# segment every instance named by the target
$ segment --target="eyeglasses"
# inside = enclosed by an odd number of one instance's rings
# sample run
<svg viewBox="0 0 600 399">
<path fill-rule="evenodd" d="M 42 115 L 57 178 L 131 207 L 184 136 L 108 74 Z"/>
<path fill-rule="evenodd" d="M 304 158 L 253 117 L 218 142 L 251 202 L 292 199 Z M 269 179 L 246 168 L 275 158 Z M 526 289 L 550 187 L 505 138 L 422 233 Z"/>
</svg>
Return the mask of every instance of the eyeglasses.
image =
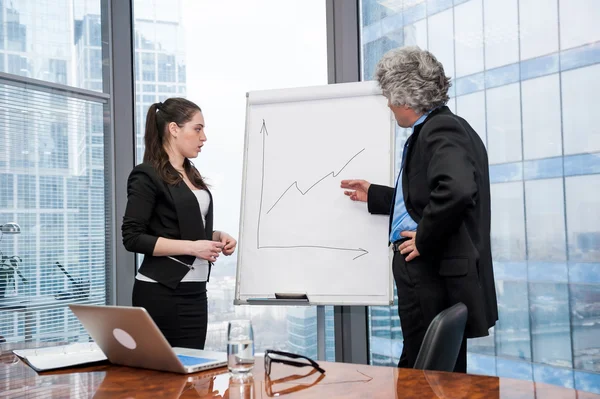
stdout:
<svg viewBox="0 0 600 399">
<path fill-rule="evenodd" d="M 325 370 L 320 367 L 318 363 L 309 358 L 305 356 L 281 351 L 270 350 L 266 350 L 264 357 L 264 368 L 267 375 L 270 375 L 271 369 L 271 363 L 275 362 L 297 367 L 302 367 L 311 366 L 321 373 L 325 373 Z M 302 361 L 288 360 L 281 357 L 285 357 L 295 359 L 305 359 L 308 363 Z"/>
</svg>

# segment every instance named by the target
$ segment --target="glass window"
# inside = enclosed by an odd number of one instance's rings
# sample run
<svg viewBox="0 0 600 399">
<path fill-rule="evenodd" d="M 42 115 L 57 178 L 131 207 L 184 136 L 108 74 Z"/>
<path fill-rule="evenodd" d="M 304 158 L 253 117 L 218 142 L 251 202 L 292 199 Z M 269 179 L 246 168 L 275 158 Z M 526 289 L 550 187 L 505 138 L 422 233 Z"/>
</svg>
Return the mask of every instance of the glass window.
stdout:
<svg viewBox="0 0 600 399">
<path fill-rule="evenodd" d="M 596 322 L 600 316 L 600 284 L 595 284 L 591 285 L 585 284 L 570 284 L 571 304 L 571 318 L 573 333 L 572 339 L 573 345 L 573 352 L 574 368 L 600 373 L 600 342 L 597 337 L 600 336 L 600 324 Z"/>
<path fill-rule="evenodd" d="M 484 69 L 483 50 L 483 22 L 481 17 L 482 13 L 482 0 L 472 0 L 455 8 L 454 13 L 455 22 L 454 27 L 456 38 L 454 41 L 456 54 L 455 58 L 456 66 L 456 77 L 465 76 L 480 72 Z M 444 65 L 446 72 L 448 73 L 447 65 L 448 61 L 440 60 Z M 449 40 L 450 46 L 452 42 L 452 35 L 444 39 Z M 430 30 L 438 30 L 437 26 L 430 26 Z M 435 17 L 431 17 L 429 21 L 433 22 Z M 452 9 L 446 12 L 451 15 Z"/>
<path fill-rule="evenodd" d="M 597 94 L 600 89 L 600 64 L 587 67 L 576 69 L 562 73 L 563 119 L 564 151 L 565 155 L 572 154 L 600 151 L 600 131 L 596 128 L 597 124 L 594 111 L 592 113 L 592 104 L 597 104 Z"/>
<path fill-rule="evenodd" d="M 156 96 L 155 94 L 149 95 L 146 94 L 142 96 L 142 101 L 148 104 L 153 104 L 156 100 Z"/>
<path fill-rule="evenodd" d="M 36 189 L 37 183 L 35 175 L 17 175 L 17 208 L 36 208 L 37 206 L 36 202 L 37 196 Z"/>
<path fill-rule="evenodd" d="M 27 28 L 21 21 L 21 14 L 18 9 L 13 8 L 11 3 L 11 7 L 5 9 L 6 17 L 6 26 L 7 50 L 26 52 L 26 46 Z"/>
<path fill-rule="evenodd" d="M 176 66 L 175 59 L 175 55 L 158 54 L 158 82 L 175 82 Z"/>
<path fill-rule="evenodd" d="M 562 50 L 600 41 L 600 26 L 597 22 L 600 11 L 600 2 L 593 0 L 559 0 L 560 30 L 560 47 Z"/>
<path fill-rule="evenodd" d="M 17 254 L 22 260 L 19 268 L 24 276 L 28 281 L 35 281 L 38 268 L 37 264 L 40 254 L 40 249 L 37 242 L 39 235 L 35 233 L 38 228 L 40 215 L 32 212 L 27 213 L 15 213 L 14 221 L 18 223 L 21 228 L 21 234 L 9 237 L 5 236 L 2 241 L 2 252 L 7 255 Z M 17 293 L 24 296 L 35 295 L 37 290 L 37 284 L 25 284 L 19 277 L 12 282 L 17 282 Z M 13 338 L 18 335 L 18 331 L 12 330 L 8 337 Z M 25 328 L 24 324 L 17 319 L 17 329 Z M 9 326 L 0 320 L 0 328 L 5 328 Z M 1 334 L 5 337 L 8 335 Z"/>
<path fill-rule="evenodd" d="M 600 262 L 600 226 L 598 222 L 600 219 L 600 208 L 598 205 L 600 202 L 600 175 L 595 175 L 579 176 L 566 178 L 566 201 L 569 253 L 569 260 L 576 262 Z"/>
<path fill-rule="evenodd" d="M 519 25 L 521 32 L 528 33 L 519 35 L 521 59 L 528 59 L 552 53 L 558 51 L 558 2 L 549 2 L 546 0 L 519 0 Z"/>
<path fill-rule="evenodd" d="M 239 213 L 231 209 L 239 209 L 246 103 L 245 92 L 253 90 L 327 84 L 326 5 L 320 0 L 293 0 L 269 3 L 270 13 L 251 2 L 237 2 L 235 8 L 224 2 L 210 2 L 155 0 L 154 2 L 136 1 L 134 5 L 134 28 L 136 32 L 136 58 L 141 60 L 141 81 L 157 86 L 160 99 L 185 93 L 202 108 L 206 122 L 207 146 L 194 163 L 209 180 L 215 204 L 215 228 L 238 236 Z M 225 349 L 227 321 L 236 318 L 251 318 L 254 326 L 256 350 L 260 352 L 267 348 L 278 348 L 317 357 L 316 308 L 233 306 L 236 269 L 236 255 L 220 259 L 212 271 L 209 285 L 209 323 L 206 348 L 221 350 Z M 137 130 L 136 159 L 140 163 L 143 153 L 143 128 L 148 105 L 154 101 L 145 97 L 138 86 L 136 92 Z M 326 341 L 332 343 L 333 311 L 330 307 L 326 311 Z M 224 15 L 236 23 L 226 30 L 222 26 Z M 239 60 L 253 60 L 240 69 Z M 240 37 L 252 45 L 240 46 Z M 161 82 L 178 82 L 167 86 Z M 194 38 L 184 42 L 181 38 Z"/>
<path fill-rule="evenodd" d="M 450 9 L 434 15 L 428 19 L 428 38 L 429 44 L 428 48 L 444 66 L 444 70 L 447 76 L 455 77 L 454 68 L 454 34 L 453 11 L 454 10 Z"/>
<path fill-rule="evenodd" d="M 158 90 L 161 94 L 164 93 L 177 93 L 177 86 L 175 85 L 158 85 Z"/>
<path fill-rule="evenodd" d="M 48 131 L 40 137 L 40 163 L 43 168 L 57 168 L 68 169 L 69 156 L 68 147 L 69 149 L 68 136 L 68 121 L 64 120 L 64 115 L 62 119 L 50 123 Z"/>
<path fill-rule="evenodd" d="M 600 139 L 594 117 L 599 104 L 596 93 L 600 91 L 600 65 L 593 46 L 600 41 L 600 28 L 596 21 L 600 3 L 594 0 L 507 0 L 463 0 L 427 2 L 427 18 L 415 21 L 413 12 L 407 11 L 407 4 L 414 5 L 421 2 L 363 0 L 361 6 L 363 19 L 362 38 L 372 44 L 386 37 L 392 22 L 405 22 L 403 37 L 405 44 L 417 44 L 432 51 L 444 65 L 448 74 L 457 69 L 450 95 L 457 94 L 455 109 L 482 137 L 486 137 L 492 182 L 492 246 L 499 305 L 500 320 L 488 337 L 469 340 L 469 372 L 504 375 L 600 392 L 600 385 L 594 384 L 600 371 L 598 316 L 600 269 L 600 178 L 598 174 Z M 392 365 L 402 346 L 400 329 L 393 337 L 395 308 L 379 309 L 371 308 L 371 358 L 373 363 Z M 379 60 L 377 55 L 363 51 L 363 70 L 371 71 Z M 373 14 L 379 7 L 386 7 L 381 15 Z"/>
<path fill-rule="evenodd" d="M 90 62 L 89 60 L 90 66 L 90 79 L 98 80 L 102 80 L 102 49 L 90 49 L 89 52 Z"/>
<path fill-rule="evenodd" d="M 392 2 L 384 2 L 376 0 L 362 0 L 361 3 L 362 25 L 366 26 L 376 22 L 384 18 L 389 15 L 393 14 L 395 12 L 388 6 L 392 6 Z"/>
<path fill-rule="evenodd" d="M 427 21 L 423 19 L 412 24 L 404 27 L 404 45 L 414 45 L 418 46 L 423 49 L 428 49 L 427 25 Z"/>
<path fill-rule="evenodd" d="M 63 207 L 63 202 L 64 196 L 62 183 L 62 179 L 52 176 L 40 176 L 39 180 L 40 198 L 40 208 L 50 208 L 59 209 Z"/>
<path fill-rule="evenodd" d="M 8 54 L 8 73 L 23 76 L 30 77 L 31 74 L 27 58 L 18 55 Z"/>
<path fill-rule="evenodd" d="M 364 56 L 365 60 L 363 74 L 365 80 L 371 80 L 375 79 L 375 67 L 379 59 L 388 51 L 394 48 L 402 46 L 403 42 L 403 30 L 397 30 L 387 35 L 372 42 L 366 43 L 364 47 Z"/>
<path fill-rule="evenodd" d="M 40 91 L 33 87 L 23 87 L 0 83 L 0 98 L 10 97 L 11 101 L 5 103 L 9 111 L 0 124 L 0 137 L 9 137 L 8 148 L 15 156 L 8 160 L 7 170 L 17 179 L 10 192 L 17 203 L 0 202 L 2 219 L 15 206 L 14 220 L 21 226 L 21 234 L 3 237 L 0 243 L 0 250 L 8 256 L 19 256 L 22 260 L 18 266 L 27 282 L 13 274 L 10 292 L 4 292 L 4 302 L 10 305 L 13 301 L 22 303 L 35 295 L 47 311 L 32 309 L 32 318 L 12 318 L 12 311 L 0 311 L 0 333 L 7 341 L 88 340 L 87 336 L 78 324 L 67 327 L 67 301 L 54 301 L 60 292 L 73 294 L 77 289 L 56 265 L 58 261 L 75 280 L 90 284 L 89 294 L 81 302 L 93 304 L 106 304 L 107 292 L 106 280 L 108 247 L 105 234 L 111 222 L 105 211 L 105 199 L 108 195 L 106 178 L 102 178 L 96 191 L 90 191 L 91 166 L 86 155 L 91 132 L 92 110 L 104 108 L 101 103 Z M 103 177 L 105 162 L 98 165 Z M 82 251 L 91 254 L 86 258 L 79 256 Z M 98 144 L 95 148 L 102 148 L 104 144 Z M 94 207 L 94 201 L 98 202 L 99 207 Z"/>
<path fill-rule="evenodd" d="M 485 39 L 485 61 L 486 69 L 491 69 L 519 61 L 518 9 L 518 0 L 505 0 L 501 1 L 491 0 L 485 0 L 483 9 L 484 13 Z"/>
<path fill-rule="evenodd" d="M 13 208 L 15 203 L 14 198 L 15 191 L 14 186 L 14 182 L 15 178 L 13 175 L 2 173 L 0 176 L 0 209 Z"/>
<path fill-rule="evenodd" d="M 135 30 L 135 39 L 136 49 L 151 50 L 155 50 L 156 38 L 156 31 L 154 23 L 148 21 L 144 21 L 140 19 L 136 20 L 134 28 Z M 137 9 L 149 8 L 153 8 L 151 5 L 147 4 L 140 3 Z"/>
<path fill-rule="evenodd" d="M 19 1 L 3 1 L 0 5 L 6 42 L 5 50 L 10 51 L 7 72 L 40 80 L 82 88 L 90 89 L 83 65 L 90 66 L 90 61 L 86 59 L 89 47 L 102 48 L 102 31 L 100 21 L 101 0 L 21 0 Z M 99 62 L 96 67 L 100 70 L 107 63 Z M 101 72 L 97 79 L 101 81 L 103 77 Z"/>
<path fill-rule="evenodd" d="M 65 60 L 49 59 L 48 64 L 48 69 L 46 73 L 51 76 L 50 81 L 66 85 L 67 83 L 67 66 Z M 97 60 L 100 69 L 100 73 L 97 79 L 102 79 L 101 69 L 102 61 L 101 55 Z"/>
<path fill-rule="evenodd" d="M 521 148 L 521 126 L 520 87 L 519 83 L 488 90 L 486 102 L 489 162 L 493 164 L 518 161 L 522 159 Z"/>
<path fill-rule="evenodd" d="M 560 156 L 562 151 L 560 87 L 559 76 L 555 74 L 539 78 L 523 81 L 521 89 L 523 120 L 523 150 L 525 159 L 537 159 L 549 157 Z"/>
<path fill-rule="evenodd" d="M 599 277 L 600 263 L 600 229 L 597 222 L 599 215 L 597 203 L 600 199 L 600 194 L 597 188 L 600 181 L 600 175 L 590 175 L 566 178 L 567 219 L 569 246 L 569 269 L 575 283 L 570 284 L 572 336 L 574 364 L 575 368 L 596 372 L 600 372 L 600 346 L 596 338 L 599 333 L 597 320 L 600 315 L 598 304 L 600 303 L 600 281 Z M 587 385 L 593 391 L 597 392 L 596 385 Z"/>
<path fill-rule="evenodd" d="M 489 336 L 472 339 L 468 339 L 468 352 L 486 355 L 495 356 L 495 350 L 496 352 L 495 343 L 495 326 L 489 330 L 490 335 Z M 468 366 L 471 368 L 472 364 Z M 470 362 L 470 359 L 467 360 Z"/>
<path fill-rule="evenodd" d="M 562 178 L 557 179 L 549 179 L 526 181 L 525 187 L 527 225 L 527 237 L 528 259 L 534 261 L 561 262 L 566 261 L 566 237 L 564 221 L 564 195 Z M 546 266 L 546 273 L 550 273 L 550 268 Z M 551 278 L 547 274 L 545 278 Z"/>
<path fill-rule="evenodd" d="M 178 73 L 178 82 L 181 83 L 186 83 L 186 78 L 187 80 L 186 73 L 186 67 L 185 63 L 181 60 L 180 59 L 177 65 Z M 184 93 L 185 91 L 185 87 L 180 87 L 181 90 L 182 88 Z"/>
<path fill-rule="evenodd" d="M 471 94 L 457 97 L 456 100 L 457 108 L 456 113 L 464 118 L 479 135 L 485 145 L 487 145 L 485 111 L 485 97 L 484 92 L 476 92 Z"/>
<path fill-rule="evenodd" d="M 66 276 L 61 273 L 60 269 L 56 266 L 55 262 L 64 263 L 64 223 L 63 214 L 53 213 L 44 213 L 40 215 L 40 229 L 44 235 L 44 246 L 41 246 L 40 253 L 40 293 L 43 295 L 52 295 L 56 293 L 58 289 L 68 289 Z M 38 333 L 43 333 L 44 326 L 40 325 Z M 49 325 L 54 323 L 48 323 L 48 318 L 46 323 L 39 323 Z M 66 269 L 70 270 L 69 264 Z M 46 333 L 51 332 L 46 329 Z M 60 330 L 54 332 L 60 332 Z"/>
<path fill-rule="evenodd" d="M 141 80 L 140 69 L 140 57 L 137 57 L 136 55 L 134 62 L 134 79 L 135 77 L 136 81 L 140 81 Z M 139 92 L 139 90 L 137 87 L 141 85 L 136 83 L 136 91 Z"/>
<path fill-rule="evenodd" d="M 156 46 L 156 51 L 163 51 L 171 54 L 175 54 L 180 51 L 184 51 L 183 33 L 177 24 L 174 24 L 163 21 L 163 17 L 161 14 L 161 21 L 157 21 L 155 28 L 156 29 L 155 36 L 157 41 Z"/>
<path fill-rule="evenodd" d="M 88 25 L 89 33 L 89 37 L 88 42 L 90 46 L 101 47 L 102 43 L 102 35 L 101 22 L 99 16 L 91 16 L 86 19 Z"/>
<path fill-rule="evenodd" d="M 183 20 L 182 9 L 185 3 L 181 2 L 175 2 L 171 3 L 159 0 L 155 2 L 155 11 L 156 19 L 162 22 L 166 22 L 179 23 Z"/>
<path fill-rule="evenodd" d="M 156 81 L 156 58 L 154 53 L 141 53 L 141 60 L 142 66 L 141 77 L 142 81 Z"/>
<path fill-rule="evenodd" d="M 519 281 L 497 281 L 497 288 L 498 305 L 499 315 L 499 320 L 495 328 L 496 348 L 498 356 L 512 357 L 527 360 L 531 360 L 531 340 L 529 316 L 529 303 L 527 283 Z"/>
<path fill-rule="evenodd" d="M 571 339 L 571 333 L 568 285 L 563 283 L 536 283 L 529 283 L 533 361 L 560 367 L 572 368 Z"/>
<path fill-rule="evenodd" d="M 0 14 L 0 50 L 3 50 L 5 46 L 4 40 L 5 38 L 5 21 L 4 12 L 2 11 Z M 0 10 L 5 10 L 4 9 L 4 0 L 0 0 Z"/>
<path fill-rule="evenodd" d="M 491 233 L 492 249 L 494 260 L 510 262 L 525 260 L 525 236 L 524 199 L 523 186 L 521 182 L 513 182 L 509 183 L 493 184 L 491 188 L 492 202 L 492 220 Z"/>
</svg>

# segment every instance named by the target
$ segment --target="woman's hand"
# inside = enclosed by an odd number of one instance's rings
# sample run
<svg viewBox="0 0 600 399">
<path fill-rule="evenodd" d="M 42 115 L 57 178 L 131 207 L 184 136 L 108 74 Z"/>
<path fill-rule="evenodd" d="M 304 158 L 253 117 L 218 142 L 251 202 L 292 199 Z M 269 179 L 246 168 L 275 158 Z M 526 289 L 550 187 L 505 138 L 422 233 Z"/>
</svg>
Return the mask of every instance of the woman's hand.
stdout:
<svg viewBox="0 0 600 399">
<path fill-rule="evenodd" d="M 190 254 L 197 258 L 204 259 L 210 262 L 215 262 L 219 255 L 223 250 L 224 244 L 218 241 L 204 240 L 191 241 L 191 247 Z"/>
<path fill-rule="evenodd" d="M 213 235 L 213 240 L 219 241 L 223 246 L 223 254 L 227 256 L 232 255 L 235 250 L 237 242 L 234 238 L 225 232 L 215 231 Z"/>
</svg>

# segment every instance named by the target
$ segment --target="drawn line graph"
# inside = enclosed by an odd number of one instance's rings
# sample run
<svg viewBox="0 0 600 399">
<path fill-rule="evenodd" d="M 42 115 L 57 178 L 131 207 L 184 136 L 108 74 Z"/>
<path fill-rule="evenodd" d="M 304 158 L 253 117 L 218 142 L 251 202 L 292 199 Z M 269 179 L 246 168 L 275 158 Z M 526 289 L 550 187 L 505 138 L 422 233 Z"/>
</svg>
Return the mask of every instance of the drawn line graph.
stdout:
<svg viewBox="0 0 600 399">
<path fill-rule="evenodd" d="M 283 193 L 273 205 L 267 212 L 268 215 L 273 209 L 291 188 L 295 187 L 298 192 L 303 196 L 307 194 L 313 188 L 328 177 L 332 176 L 333 177 L 337 177 L 346 167 L 352 160 L 362 153 L 365 149 L 364 148 L 353 156 L 337 173 L 333 171 L 329 173 L 320 179 L 311 186 L 305 191 L 301 190 L 298 185 L 298 181 L 293 182 Z"/>
<path fill-rule="evenodd" d="M 354 261 L 370 252 L 362 248 L 350 248 L 326 246 L 314 245 L 287 245 L 283 246 L 261 245 L 260 240 L 260 234 L 263 203 L 265 178 L 266 138 L 269 134 L 267 128 L 265 120 L 263 120 L 260 132 L 262 136 L 262 146 L 261 187 L 259 210 L 257 232 L 257 249 L 282 249 L 305 248 L 332 250 L 340 251 L 357 252 L 360 254 L 353 258 Z M 329 177 L 336 177 L 357 157 L 365 150 L 365 147 L 349 159 L 339 171 L 331 171 L 313 184 L 307 189 L 303 191 L 298 185 L 298 180 L 294 181 L 281 195 L 269 209 L 265 214 L 269 214 L 283 198 L 289 190 L 295 187 L 300 194 L 304 196 L 320 183 Z"/>
</svg>

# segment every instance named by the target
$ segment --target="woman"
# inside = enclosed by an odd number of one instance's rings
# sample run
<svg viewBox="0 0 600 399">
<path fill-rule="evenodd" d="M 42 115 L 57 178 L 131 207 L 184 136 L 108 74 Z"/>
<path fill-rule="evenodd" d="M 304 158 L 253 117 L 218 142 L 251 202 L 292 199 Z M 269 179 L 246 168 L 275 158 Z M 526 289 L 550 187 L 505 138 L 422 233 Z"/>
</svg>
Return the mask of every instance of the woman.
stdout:
<svg viewBox="0 0 600 399">
<path fill-rule="evenodd" d="M 207 297 L 206 284 L 209 280 L 211 267 L 220 254 L 231 255 L 236 247 L 236 240 L 225 232 L 213 231 L 213 201 L 208 187 L 189 159 L 197 157 L 207 139 L 204 130 L 205 123 L 201 110 L 197 105 L 183 98 L 171 98 L 162 103 L 153 104 L 149 109 L 146 120 L 144 162 L 133 169 L 128 180 L 128 201 L 122 227 L 123 243 L 127 250 L 145 255 L 136 277 L 133 289 L 133 306 L 145 307 L 172 347 L 203 349 L 207 330 Z"/>
</svg>

